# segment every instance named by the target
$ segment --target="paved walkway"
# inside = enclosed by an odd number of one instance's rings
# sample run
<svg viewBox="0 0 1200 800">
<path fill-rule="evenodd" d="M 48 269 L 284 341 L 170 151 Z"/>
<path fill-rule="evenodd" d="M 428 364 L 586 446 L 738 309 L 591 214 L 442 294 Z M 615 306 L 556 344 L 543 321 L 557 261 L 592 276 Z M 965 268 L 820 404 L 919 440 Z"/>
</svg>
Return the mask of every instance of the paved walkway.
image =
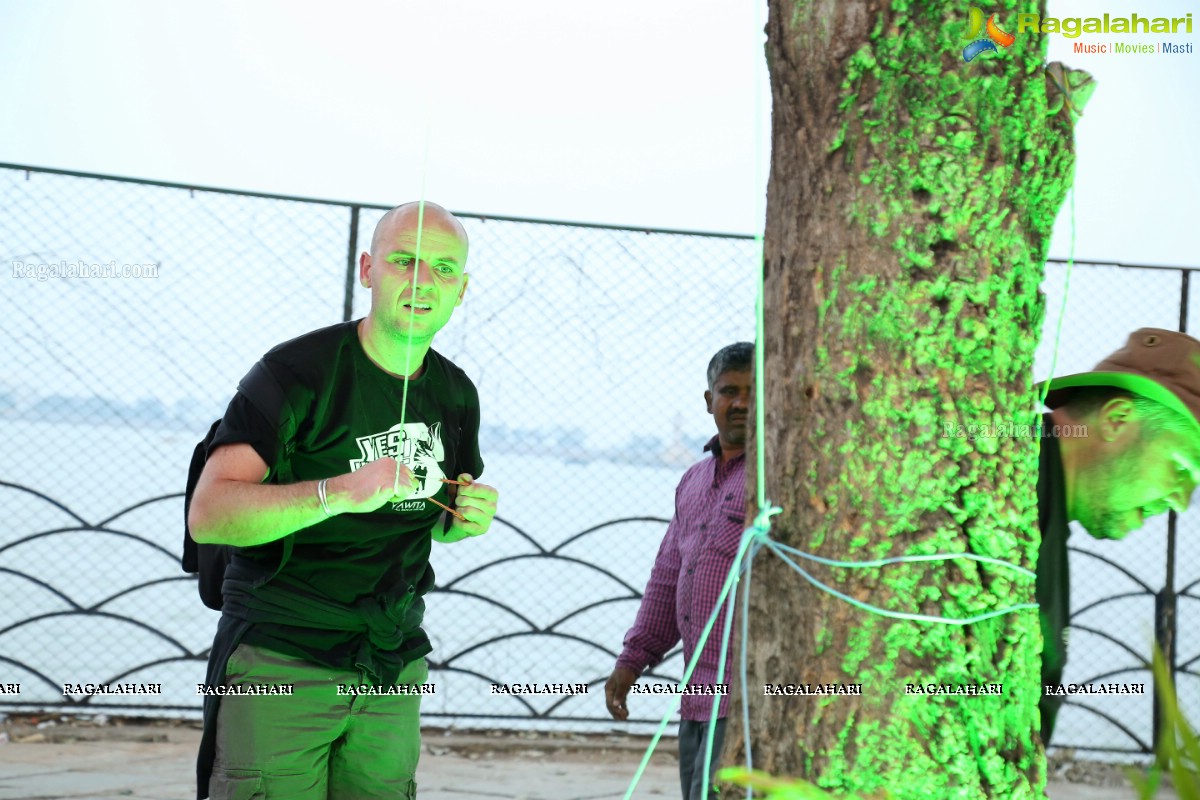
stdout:
<svg viewBox="0 0 1200 800">
<path fill-rule="evenodd" d="M 583 747 L 583 751 L 559 752 L 542 740 L 514 743 L 511 736 L 503 740 L 455 736 L 450 750 L 450 739 L 427 733 L 418 775 L 421 800 L 618 800 L 622 798 L 642 754 L 637 742 L 571 741 L 571 747 Z M 102 738 L 89 741 L 0 743 L 0 800 L 194 800 L 192 775 L 199 731 L 183 728 L 148 728 L 149 734 L 126 729 L 119 738 Z M 677 798 L 679 794 L 674 741 L 664 742 L 638 786 L 635 798 Z M 1134 800 L 1134 790 L 1054 783 L 1049 790 L 1052 800 Z M 1159 799 L 1176 798 L 1173 792 L 1160 792 Z"/>
</svg>

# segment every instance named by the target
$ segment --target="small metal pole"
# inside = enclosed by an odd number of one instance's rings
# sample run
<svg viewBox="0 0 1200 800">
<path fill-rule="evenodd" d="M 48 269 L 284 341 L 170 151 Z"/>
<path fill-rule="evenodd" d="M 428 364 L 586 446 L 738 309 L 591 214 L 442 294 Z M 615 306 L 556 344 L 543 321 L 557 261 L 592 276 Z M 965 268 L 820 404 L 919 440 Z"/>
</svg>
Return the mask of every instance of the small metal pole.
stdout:
<svg viewBox="0 0 1200 800">
<path fill-rule="evenodd" d="M 344 296 L 343 321 L 349 321 L 353 313 L 353 296 L 357 261 L 356 257 L 360 207 L 354 204 L 351 208 Z"/>
</svg>

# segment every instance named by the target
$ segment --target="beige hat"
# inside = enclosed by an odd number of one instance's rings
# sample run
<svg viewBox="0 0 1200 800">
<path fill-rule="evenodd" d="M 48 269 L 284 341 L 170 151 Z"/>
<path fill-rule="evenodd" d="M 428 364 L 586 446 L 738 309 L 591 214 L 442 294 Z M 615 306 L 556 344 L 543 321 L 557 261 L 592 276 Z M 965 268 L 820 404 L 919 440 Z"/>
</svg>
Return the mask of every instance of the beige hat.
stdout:
<svg viewBox="0 0 1200 800">
<path fill-rule="evenodd" d="M 1093 371 L 1051 379 L 1045 402 L 1048 407 L 1055 408 L 1066 403 L 1074 389 L 1093 386 L 1116 387 L 1156 401 L 1176 411 L 1195 424 L 1196 433 L 1200 436 L 1200 341 L 1180 332 L 1154 328 L 1142 328 L 1132 333 L 1125 346 L 1098 363 Z"/>
</svg>

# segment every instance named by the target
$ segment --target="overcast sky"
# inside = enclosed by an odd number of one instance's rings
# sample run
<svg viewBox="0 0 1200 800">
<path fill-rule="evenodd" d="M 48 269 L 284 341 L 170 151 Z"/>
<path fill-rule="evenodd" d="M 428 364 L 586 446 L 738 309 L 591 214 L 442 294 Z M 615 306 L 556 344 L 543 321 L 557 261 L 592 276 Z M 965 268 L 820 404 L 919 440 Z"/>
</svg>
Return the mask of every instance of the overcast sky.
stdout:
<svg viewBox="0 0 1200 800">
<path fill-rule="evenodd" d="M 348 2 L 336 4 L 264 2 L 1 2 L 0 47 L 9 66 L 0 73 L 0 156 L 9 161 L 236 188 L 383 203 L 415 197 L 420 191 L 458 211 L 747 232 L 754 226 L 755 80 L 766 81 L 752 6 L 725 1 L 616 0 L 593 4 L 553 2 Z"/>
<path fill-rule="evenodd" d="M 765 8 L 732 0 L 607 0 L 603 3 L 568 3 L 555 0 L 313 3 L 0 0 L 0 108 L 0 159 L 12 162 L 270 192 L 384 203 L 424 194 L 458 210 L 491 214 L 750 233 L 760 229 L 761 171 L 755 159 L 767 145 L 767 108 L 756 118 L 755 96 L 767 97 L 761 42 Z M 1051 56 L 1092 72 L 1100 85 L 1078 128 L 1077 252 L 1086 257 L 1175 264 L 1200 264 L 1193 235 L 1200 162 L 1194 143 L 1200 95 L 1200 56 L 1071 55 L 1069 39 L 1051 35 Z M 1049 15 L 1182 15 L 1196 7 L 1181 0 L 1051 0 Z M 1061 223 L 1052 252 L 1066 256 L 1068 240 Z"/>
</svg>

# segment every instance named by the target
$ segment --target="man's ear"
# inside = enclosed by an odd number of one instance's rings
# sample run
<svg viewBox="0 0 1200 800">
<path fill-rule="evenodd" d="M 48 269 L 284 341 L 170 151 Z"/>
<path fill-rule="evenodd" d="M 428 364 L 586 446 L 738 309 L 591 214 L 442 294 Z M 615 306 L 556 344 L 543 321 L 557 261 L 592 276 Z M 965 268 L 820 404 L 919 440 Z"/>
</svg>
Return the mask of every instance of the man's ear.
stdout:
<svg viewBox="0 0 1200 800">
<path fill-rule="evenodd" d="M 706 390 L 704 393 L 707 411 L 710 415 L 714 413 L 712 403 L 713 396 L 711 390 Z"/>
<path fill-rule="evenodd" d="M 458 306 L 462 303 L 469 280 L 469 274 L 464 273 L 463 278 L 463 282 L 457 299 L 455 305 Z"/>
<path fill-rule="evenodd" d="M 1136 427 L 1130 423 L 1140 422 L 1131 397 L 1115 397 L 1104 403 L 1098 411 L 1096 422 L 1103 440 L 1111 442 L 1129 434 Z"/>
<path fill-rule="evenodd" d="M 370 288 L 369 272 L 371 265 L 370 254 L 364 251 L 360 254 L 359 273 L 359 280 L 361 285 L 365 288 Z"/>
</svg>

